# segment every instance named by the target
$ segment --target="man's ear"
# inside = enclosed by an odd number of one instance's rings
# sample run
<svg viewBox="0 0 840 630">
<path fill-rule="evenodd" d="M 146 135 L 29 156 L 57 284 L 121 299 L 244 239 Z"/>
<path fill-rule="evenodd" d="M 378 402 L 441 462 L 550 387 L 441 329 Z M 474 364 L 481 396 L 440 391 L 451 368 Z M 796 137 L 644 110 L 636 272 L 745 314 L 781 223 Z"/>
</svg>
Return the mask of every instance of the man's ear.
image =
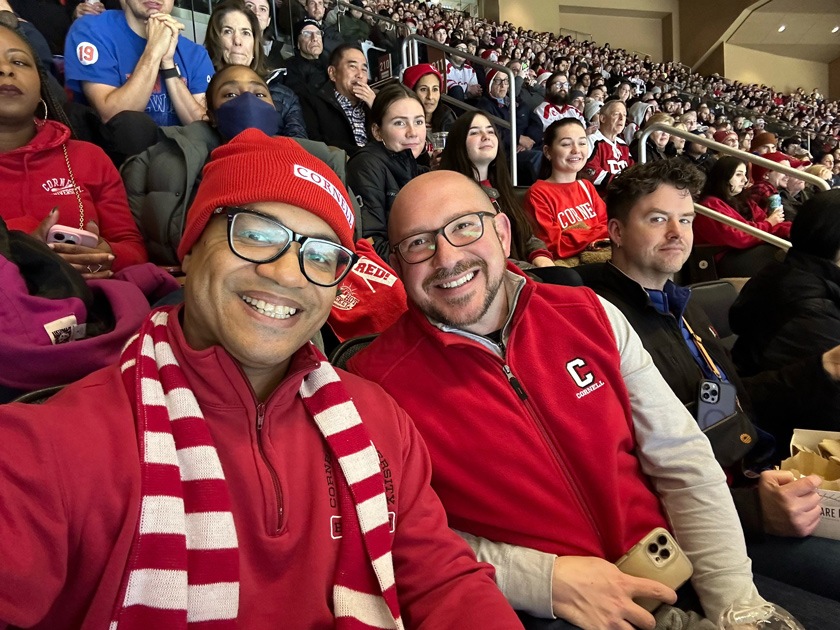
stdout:
<svg viewBox="0 0 840 630">
<path fill-rule="evenodd" d="M 389 256 L 389 263 L 391 267 L 395 272 L 397 276 L 401 278 L 402 274 L 401 266 L 403 262 L 401 258 L 396 252 L 392 252 Z"/>
<path fill-rule="evenodd" d="M 619 247 L 621 246 L 621 242 L 622 232 L 623 227 L 618 219 L 614 218 L 608 220 L 608 233 L 611 240 L 614 246 Z"/>
<path fill-rule="evenodd" d="M 191 261 L 191 251 L 190 253 L 186 254 L 181 264 L 181 268 L 182 272 L 186 275 Z"/>
<path fill-rule="evenodd" d="M 327 69 L 328 75 L 329 80 L 333 82 L 334 84 L 335 80 L 336 69 L 334 66 L 330 65 Z"/>
<path fill-rule="evenodd" d="M 512 235 L 511 237 L 511 226 L 509 217 L 502 212 L 498 212 L 493 219 L 494 228 L 504 251 L 506 258 L 510 257 Z"/>
</svg>

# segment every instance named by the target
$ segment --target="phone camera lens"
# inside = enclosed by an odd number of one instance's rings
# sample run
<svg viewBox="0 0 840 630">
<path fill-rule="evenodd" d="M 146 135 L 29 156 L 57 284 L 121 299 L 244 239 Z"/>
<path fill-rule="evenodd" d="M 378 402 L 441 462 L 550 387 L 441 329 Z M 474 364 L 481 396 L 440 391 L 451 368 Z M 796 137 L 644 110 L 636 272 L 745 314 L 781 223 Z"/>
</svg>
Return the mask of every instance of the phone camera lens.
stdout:
<svg viewBox="0 0 840 630">
<path fill-rule="evenodd" d="M 670 556 L 670 551 L 666 548 L 664 548 L 660 550 L 660 555 L 663 560 L 667 560 Z"/>
<path fill-rule="evenodd" d="M 64 241 L 65 239 L 65 235 L 62 233 L 59 232 L 54 234 L 54 239 L 57 241 Z"/>
<path fill-rule="evenodd" d="M 655 543 L 650 543 L 648 547 L 648 549 L 651 554 L 655 554 L 657 553 L 659 548 L 657 544 Z"/>
<path fill-rule="evenodd" d="M 666 536 L 662 535 L 660 535 L 657 539 L 657 541 L 660 546 L 664 546 L 667 544 L 667 540 Z"/>
</svg>

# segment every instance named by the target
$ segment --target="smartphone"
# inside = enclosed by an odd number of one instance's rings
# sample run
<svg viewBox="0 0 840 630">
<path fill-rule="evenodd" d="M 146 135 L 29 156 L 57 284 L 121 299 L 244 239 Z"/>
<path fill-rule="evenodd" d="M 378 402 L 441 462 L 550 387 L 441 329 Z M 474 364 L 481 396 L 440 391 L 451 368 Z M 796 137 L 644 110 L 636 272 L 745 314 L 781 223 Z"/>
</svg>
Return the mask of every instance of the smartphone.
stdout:
<svg viewBox="0 0 840 630">
<path fill-rule="evenodd" d="M 653 529 L 616 562 L 617 568 L 627 575 L 655 580 L 675 590 L 684 584 L 693 574 L 693 566 L 671 534 L 662 527 Z M 636 603 L 651 612 L 663 603 L 658 600 L 645 598 L 635 598 Z"/>
<path fill-rule="evenodd" d="M 696 418 L 700 429 L 704 431 L 726 418 L 733 415 L 737 410 L 737 392 L 735 386 L 730 383 L 720 382 L 715 380 L 705 379 L 700 382 L 698 390 L 698 401 Z"/>
<path fill-rule="evenodd" d="M 55 225 L 48 230 L 47 239 L 47 243 L 56 243 L 76 245 L 80 245 L 86 247 L 95 248 L 99 242 L 99 237 L 95 234 L 89 231 L 81 229 L 60 225 Z"/>
</svg>

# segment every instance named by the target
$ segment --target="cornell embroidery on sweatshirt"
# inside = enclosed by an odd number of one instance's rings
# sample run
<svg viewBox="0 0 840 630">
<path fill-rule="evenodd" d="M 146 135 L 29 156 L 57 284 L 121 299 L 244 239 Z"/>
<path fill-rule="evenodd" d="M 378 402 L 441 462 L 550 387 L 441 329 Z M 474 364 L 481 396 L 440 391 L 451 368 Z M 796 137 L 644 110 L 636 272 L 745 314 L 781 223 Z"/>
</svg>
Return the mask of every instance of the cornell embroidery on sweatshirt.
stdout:
<svg viewBox="0 0 840 630">
<path fill-rule="evenodd" d="M 40 186 L 46 191 L 54 195 L 74 195 L 74 189 L 72 181 L 68 178 L 62 177 L 48 179 Z"/>
</svg>

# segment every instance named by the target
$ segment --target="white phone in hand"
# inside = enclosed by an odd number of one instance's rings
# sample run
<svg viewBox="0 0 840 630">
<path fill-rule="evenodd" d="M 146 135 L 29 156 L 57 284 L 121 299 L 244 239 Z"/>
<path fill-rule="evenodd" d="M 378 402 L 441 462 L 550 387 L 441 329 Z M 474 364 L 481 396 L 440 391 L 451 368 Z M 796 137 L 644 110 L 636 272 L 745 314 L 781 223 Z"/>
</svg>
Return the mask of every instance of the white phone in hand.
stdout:
<svg viewBox="0 0 840 630">
<path fill-rule="evenodd" d="M 668 531 L 661 527 L 653 529 L 616 562 L 617 568 L 627 575 L 655 580 L 675 590 L 687 581 L 693 573 L 693 566 L 676 541 Z M 652 612 L 663 602 L 647 598 L 636 598 L 635 603 Z"/>
</svg>

